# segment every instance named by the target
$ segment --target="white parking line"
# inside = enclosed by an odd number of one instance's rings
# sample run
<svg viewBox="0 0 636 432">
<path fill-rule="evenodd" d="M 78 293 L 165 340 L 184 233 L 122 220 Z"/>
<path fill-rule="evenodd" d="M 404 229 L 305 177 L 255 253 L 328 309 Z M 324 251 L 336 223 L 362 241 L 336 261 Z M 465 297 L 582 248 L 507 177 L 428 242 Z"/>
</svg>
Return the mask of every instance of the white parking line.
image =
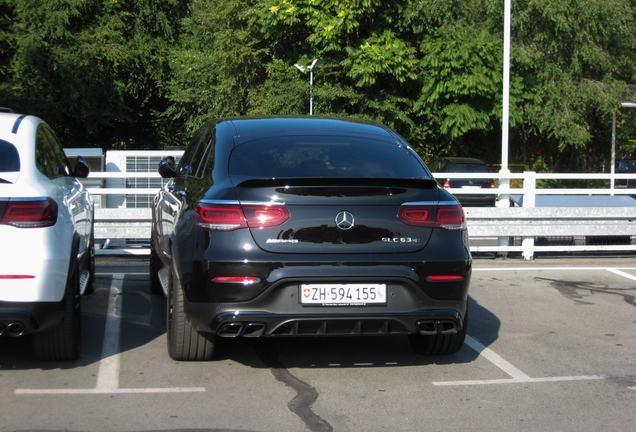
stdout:
<svg viewBox="0 0 636 432">
<path fill-rule="evenodd" d="M 119 369 L 120 365 L 119 346 L 119 339 L 121 323 L 120 317 L 120 313 L 122 306 L 122 294 L 124 274 L 119 273 L 113 275 L 109 293 L 109 297 L 103 341 L 101 358 L 95 391 L 102 392 L 110 392 L 117 389 L 119 385 Z"/>
<path fill-rule="evenodd" d="M 500 267 L 478 268 L 473 268 L 472 272 L 481 272 L 486 271 L 490 272 L 497 271 L 580 271 L 584 270 L 597 271 L 612 271 L 634 279 L 635 277 L 619 270 L 628 270 L 632 271 L 636 270 L 636 267 L 621 267 L 617 268 L 605 267 L 533 267 L 529 266 L 527 267 Z"/>
<path fill-rule="evenodd" d="M 434 382 L 432 384 L 438 386 L 488 385 L 495 384 L 535 383 L 546 382 L 597 380 L 610 378 L 605 375 L 575 376 L 532 378 L 530 377 L 472 337 L 466 336 L 466 344 L 500 369 L 513 378 L 509 379 L 478 380 L 456 381 Z M 501 268 L 473 268 L 473 271 L 564 271 L 581 270 L 604 271 L 609 271 L 616 274 L 636 281 L 636 276 L 627 273 L 621 270 L 636 270 L 636 267 L 623 267 L 619 268 L 597 267 L 589 267 L 585 268 L 577 267 L 545 267 L 541 268 L 533 267 L 513 267 L 507 268 L 503 267 Z"/>
<path fill-rule="evenodd" d="M 16 389 L 14 394 L 116 394 L 149 393 L 194 392 L 206 392 L 205 388 L 201 387 L 181 388 L 119 388 L 119 375 L 120 359 L 119 348 L 120 318 L 118 312 L 121 308 L 121 292 L 125 274 L 121 273 L 112 274 L 113 278 L 109 295 L 109 301 L 103 345 L 96 387 L 91 389 Z M 472 337 L 467 335 L 465 344 L 512 378 L 502 379 L 452 381 L 432 382 L 436 386 L 455 386 L 529 383 L 598 380 L 609 379 L 607 375 L 571 376 L 532 378 Z M 636 281 L 636 277 L 621 270 L 636 270 L 636 267 L 624 267 L 619 268 L 596 267 L 583 268 L 577 267 L 547 267 L 543 268 L 521 267 L 513 268 L 473 268 L 473 271 L 513 271 L 598 270 L 608 271 Z M 630 390 L 636 390 L 636 387 L 629 387 Z"/>
<path fill-rule="evenodd" d="M 607 270 L 618 275 L 625 277 L 632 280 L 636 281 L 636 276 L 632 275 L 615 268 L 608 268 Z"/>
<path fill-rule="evenodd" d="M 547 377 L 541 378 L 532 378 L 520 370 L 475 339 L 467 335 L 465 341 L 466 345 L 473 349 L 483 357 L 488 360 L 504 372 L 513 378 L 509 379 L 475 380 L 433 382 L 432 384 L 436 386 L 455 386 L 478 385 L 507 384 L 549 382 L 595 380 L 607 379 L 609 376 L 602 375 L 580 376 Z"/>
<path fill-rule="evenodd" d="M 184 388 L 180 387 L 170 388 L 119 388 L 120 357 L 119 346 L 121 321 L 119 312 L 122 306 L 122 299 L 121 295 L 125 273 L 114 273 L 112 277 L 112 281 L 110 289 L 101 359 L 99 365 L 96 387 L 91 389 L 16 389 L 15 394 L 29 395 L 56 394 L 121 394 L 154 393 L 195 392 L 206 392 L 205 387 L 198 387 Z"/>
</svg>

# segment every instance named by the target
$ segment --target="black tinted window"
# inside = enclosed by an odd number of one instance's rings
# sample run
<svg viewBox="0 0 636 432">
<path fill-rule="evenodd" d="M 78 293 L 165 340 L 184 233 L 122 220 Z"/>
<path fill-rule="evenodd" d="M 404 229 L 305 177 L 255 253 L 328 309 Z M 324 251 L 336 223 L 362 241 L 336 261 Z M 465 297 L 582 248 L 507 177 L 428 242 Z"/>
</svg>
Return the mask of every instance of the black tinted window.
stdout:
<svg viewBox="0 0 636 432">
<path fill-rule="evenodd" d="M 446 172 L 451 172 L 472 173 L 470 172 L 477 173 L 488 173 L 489 171 L 487 165 L 477 164 L 450 164 Z"/>
<path fill-rule="evenodd" d="M 36 165 L 39 171 L 50 179 L 53 179 L 64 176 L 69 175 L 71 171 L 66 157 L 60 144 L 53 133 L 45 125 L 39 125 L 36 135 Z"/>
<path fill-rule="evenodd" d="M 626 161 L 620 161 L 619 163 L 618 161 L 616 168 L 616 172 L 627 173 L 629 172 L 629 163 Z"/>
<path fill-rule="evenodd" d="M 205 154 L 212 137 L 211 129 L 204 127 L 197 132 L 187 147 L 180 161 L 177 171 L 178 175 L 187 176 L 191 175 L 197 177 L 201 177 L 206 167 L 207 158 L 205 160 Z"/>
<path fill-rule="evenodd" d="M 270 138 L 248 142 L 239 146 L 232 152 L 230 162 L 230 175 L 252 178 L 318 177 L 385 178 L 430 178 L 420 159 L 412 151 L 398 143 L 348 137 L 324 136 L 288 136 Z"/>
<path fill-rule="evenodd" d="M 3 140 L 0 140 L 0 172 L 20 172 L 20 163 L 19 154 L 15 146 L 12 144 Z"/>
</svg>

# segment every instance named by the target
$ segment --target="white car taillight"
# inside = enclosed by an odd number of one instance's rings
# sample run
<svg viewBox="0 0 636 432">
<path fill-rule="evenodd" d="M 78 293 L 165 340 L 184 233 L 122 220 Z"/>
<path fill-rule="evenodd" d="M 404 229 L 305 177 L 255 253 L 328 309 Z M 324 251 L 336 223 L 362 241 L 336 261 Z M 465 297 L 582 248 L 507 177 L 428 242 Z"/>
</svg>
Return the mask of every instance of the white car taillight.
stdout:
<svg viewBox="0 0 636 432">
<path fill-rule="evenodd" d="M 20 199 L 11 199 L 4 201 L 0 201 L 0 224 L 14 226 L 20 228 L 33 228 L 53 226 L 56 223 L 58 214 L 58 207 L 56 202 L 50 198 Z"/>
</svg>

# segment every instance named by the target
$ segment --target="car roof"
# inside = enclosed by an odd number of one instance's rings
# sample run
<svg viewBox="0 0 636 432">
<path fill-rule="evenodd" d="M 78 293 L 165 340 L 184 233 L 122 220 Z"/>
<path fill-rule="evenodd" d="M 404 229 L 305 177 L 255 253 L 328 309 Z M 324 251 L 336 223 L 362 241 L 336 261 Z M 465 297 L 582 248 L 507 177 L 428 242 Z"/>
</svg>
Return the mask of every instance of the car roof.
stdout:
<svg viewBox="0 0 636 432">
<path fill-rule="evenodd" d="M 33 116 L 15 113 L 0 112 L 0 138 L 17 146 L 18 147 L 22 147 L 24 143 L 28 143 L 32 140 L 21 138 L 26 135 L 33 134 L 39 123 L 44 123 L 41 119 Z"/>
<path fill-rule="evenodd" d="M 345 133 L 350 134 L 373 135 L 386 138 L 399 138 L 398 135 L 380 123 L 358 119 L 343 118 L 333 117 L 299 116 L 291 117 L 246 117 L 227 119 L 220 119 L 218 122 L 228 121 L 234 129 L 237 136 L 258 135 L 271 135 L 281 133 L 299 132 L 308 133 Z"/>
<path fill-rule="evenodd" d="M 12 145 L 17 149 L 20 160 L 20 176 L 26 176 L 28 179 L 32 174 L 36 172 L 35 163 L 36 150 L 35 149 L 35 137 L 38 126 L 44 122 L 38 117 L 16 113 L 0 112 L 0 139 Z"/>
</svg>

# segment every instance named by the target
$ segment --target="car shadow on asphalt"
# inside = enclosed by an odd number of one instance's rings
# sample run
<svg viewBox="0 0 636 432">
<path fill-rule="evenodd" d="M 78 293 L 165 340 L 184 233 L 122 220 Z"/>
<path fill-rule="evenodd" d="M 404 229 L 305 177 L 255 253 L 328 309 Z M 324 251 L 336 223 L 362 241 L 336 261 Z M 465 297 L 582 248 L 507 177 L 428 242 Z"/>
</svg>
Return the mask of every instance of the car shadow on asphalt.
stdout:
<svg viewBox="0 0 636 432">
<path fill-rule="evenodd" d="M 480 354 L 465 344 L 456 354 L 441 356 L 425 356 L 416 354 L 411 348 L 406 335 L 379 336 L 276 338 L 248 339 L 219 339 L 215 359 L 211 362 L 227 360 L 255 368 L 331 368 L 394 367 L 436 364 L 440 365 L 469 363 L 475 360 Z M 110 283 L 109 278 L 97 278 L 95 293 L 84 299 L 82 305 L 82 337 L 80 359 L 70 362 L 44 362 L 33 359 L 29 338 L 0 338 L 0 370 L 57 369 L 69 369 L 91 365 L 101 360 Z M 149 294 L 147 287 L 147 277 L 141 276 L 136 279 L 127 279 L 122 293 L 124 305 L 119 313 L 121 330 L 118 352 L 122 353 L 143 347 L 158 338 L 165 338 L 165 297 Z M 467 334 L 487 347 L 498 338 L 501 323 L 498 317 L 482 306 L 474 298 L 469 297 L 470 319 Z M 169 355 L 164 351 L 167 360 Z"/>
<path fill-rule="evenodd" d="M 257 368 L 352 368 L 375 367 L 394 367 L 435 364 L 440 365 L 469 363 L 474 361 L 480 354 L 465 344 L 456 354 L 441 356 L 425 356 L 416 354 L 411 348 L 406 335 L 376 336 L 332 337 L 297 337 L 250 339 L 221 339 L 219 343 L 215 361 L 226 360 L 236 361 L 247 366 Z M 467 334 L 487 346 L 494 342 L 498 337 L 501 322 L 494 314 L 469 297 L 470 319 Z"/>
<path fill-rule="evenodd" d="M 81 304 L 81 331 L 80 356 L 76 361 L 60 362 L 46 362 L 35 359 L 32 353 L 30 335 L 16 338 L 0 337 L 0 370 L 51 370 L 56 369 L 65 370 L 87 366 L 97 363 L 102 359 L 108 304 L 110 296 L 114 294 L 111 290 L 112 278 L 108 276 L 98 276 L 95 281 L 95 288 L 93 293 L 83 298 Z M 144 275 L 125 278 L 122 291 L 113 295 L 122 296 L 121 309 L 116 311 L 119 321 L 119 353 L 139 348 L 165 334 L 165 297 L 149 294 L 148 277 Z"/>
</svg>

